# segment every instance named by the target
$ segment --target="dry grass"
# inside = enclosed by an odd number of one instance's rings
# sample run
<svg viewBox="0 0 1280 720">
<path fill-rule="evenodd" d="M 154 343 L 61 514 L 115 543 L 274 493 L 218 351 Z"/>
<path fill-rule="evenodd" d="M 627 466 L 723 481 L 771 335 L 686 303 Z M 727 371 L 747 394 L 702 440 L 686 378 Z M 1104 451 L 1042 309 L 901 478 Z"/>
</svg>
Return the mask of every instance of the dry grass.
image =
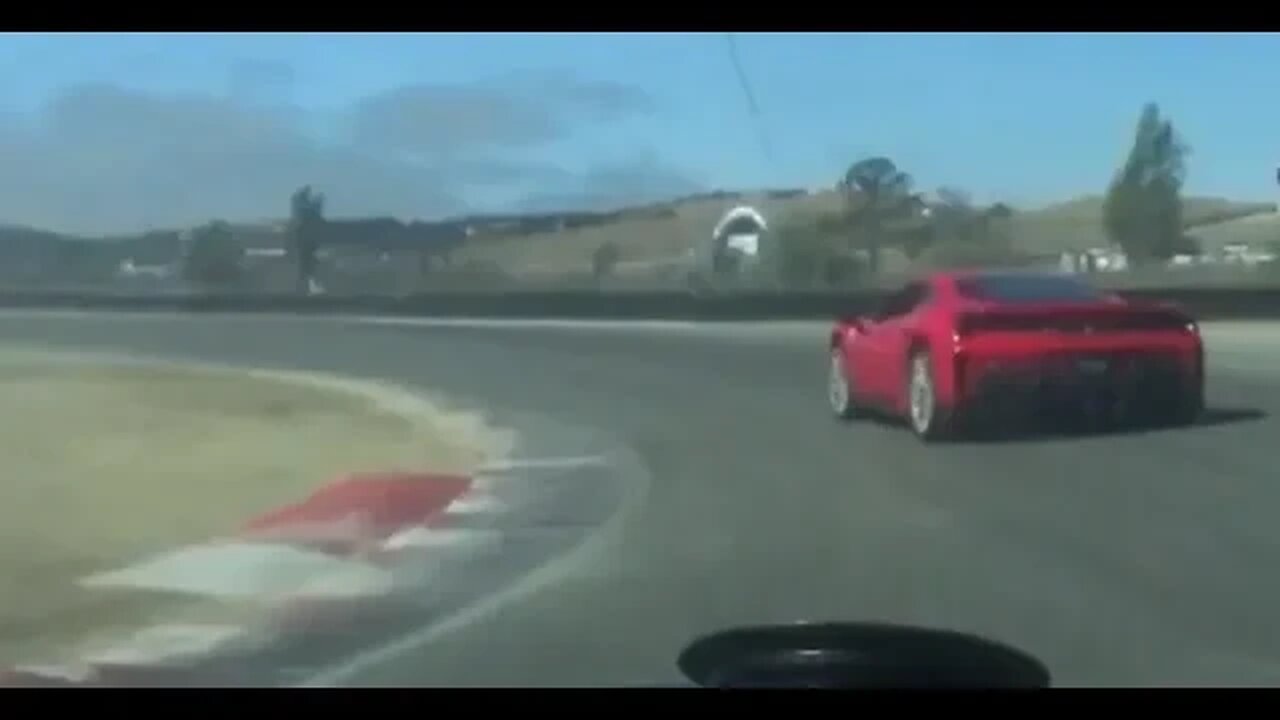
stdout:
<svg viewBox="0 0 1280 720">
<path fill-rule="evenodd" d="M 1202 246 L 1208 251 L 1219 249 L 1228 244 L 1241 243 L 1247 244 L 1257 249 L 1265 249 L 1280 244 L 1280 213 L 1264 213 L 1193 229 L 1191 234 L 1200 239 Z"/>
<path fill-rule="evenodd" d="M 0 664 L 62 650 L 88 635 L 132 625 L 154 614 L 171 610 L 175 599 L 155 594 L 94 591 L 78 588 L 76 580 L 90 573 L 116 568 L 159 550 L 230 533 L 256 513 L 299 499 L 335 475 L 351 470 L 405 468 L 462 469 L 474 464 L 479 454 L 469 438 L 443 433 L 432 418 L 400 415 L 354 394 L 219 371 L 176 368 L 83 365 L 25 353 L 0 353 L 0 407 L 4 408 L 0 447 L 6 460 L 6 480 L 0 486 Z"/>
<path fill-rule="evenodd" d="M 839 208 L 839 197 L 830 192 L 781 200 L 749 195 L 738 200 L 704 200 L 681 203 L 676 206 L 674 217 L 627 220 L 613 224 L 517 237 L 505 237 L 470 243 L 457 255 L 461 260 L 476 259 L 496 262 L 505 271 L 518 275 L 529 274 L 586 272 L 590 270 L 592 253 L 603 243 L 610 242 L 620 248 L 622 265 L 633 263 L 637 266 L 678 257 L 692 248 L 707 243 L 713 228 L 725 212 L 740 204 L 753 205 L 768 218 L 779 218 L 792 213 L 810 214 Z"/>
</svg>

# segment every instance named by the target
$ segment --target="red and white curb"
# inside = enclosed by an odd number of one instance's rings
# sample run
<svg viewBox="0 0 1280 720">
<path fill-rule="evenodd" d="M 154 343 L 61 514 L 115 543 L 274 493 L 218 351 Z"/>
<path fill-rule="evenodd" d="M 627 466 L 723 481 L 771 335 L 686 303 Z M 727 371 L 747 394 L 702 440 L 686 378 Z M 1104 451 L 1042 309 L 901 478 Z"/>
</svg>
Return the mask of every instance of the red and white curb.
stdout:
<svg viewBox="0 0 1280 720">
<path fill-rule="evenodd" d="M 600 457 L 537 460 L 507 460 L 480 467 L 472 476 L 402 472 L 357 474 L 330 483 L 299 503 L 271 511 L 251 520 L 234 536 L 164 552 L 127 567 L 83 577 L 81 587 L 97 592 L 163 592 L 230 609 L 250 619 L 239 623 L 174 622 L 145 627 L 105 647 L 83 649 L 73 663 L 25 665 L 0 672 L 0 686 L 88 686 L 143 685 L 183 683 L 181 673 L 186 664 L 229 649 L 242 650 L 269 643 L 279 634 L 325 622 L 338 622 L 367 603 L 394 597 L 399 590 L 420 587 L 432 558 L 454 558 L 493 548 L 503 540 L 500 531 L 451 526 L 480 515 L 502 513 L 513 482 L 519 485 L 518 471 L 534 468 L 571 468 L 604 463 Z M 412 559 L 417 570 L 407 574 L 405 559 Z"/>
</svg>

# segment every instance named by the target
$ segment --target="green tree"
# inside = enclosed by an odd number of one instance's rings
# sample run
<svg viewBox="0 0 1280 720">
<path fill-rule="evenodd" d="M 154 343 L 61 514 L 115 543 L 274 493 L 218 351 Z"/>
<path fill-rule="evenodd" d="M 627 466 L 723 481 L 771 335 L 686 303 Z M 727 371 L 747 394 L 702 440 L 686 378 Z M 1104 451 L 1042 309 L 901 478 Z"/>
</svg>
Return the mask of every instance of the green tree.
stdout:
<svg viewBox="0 0 1280 720">
<path fill-rule="evenodd" d="M 233 286 L 243 279 L 243 250 L 236 241 L 228 224 L 222 221 L 213 221 L 192 231 L 191 240 L 183 260 L 183 276 L 189 281 L 202 286 L 212 288 Z"/>
<path fill-rule="evenodd" d="M 912 192 L 913 180 L 909 174 L 902 171 L 888 157 L 876 156 L 857 161 L 850 166 L 839 184 L 843 196 L 845 217 L 852 231 L 851 240 L 867 251 L 870 269 L 873 273 L 879 270 L 881 253 L 884 247 L 892 241 L 887 226 L 891 221 L 908 219 L 919 212 L 923 206 L 918 196 Z"/>
<path fill-rule="evenodd" d="M 1142 265 L 1167 260 L 1187 244 L 1183 236 L 1183 213 L 1181 192 L 1185 179 L 1185 159 L 1190 149 L 1181 141 L 1169 119 L 1162 119 L 1157 104 L 1149 103 L 1143 108 L 1128 157 L 1109 187 L 1103 206 L 1104 226 L 1109 239 L 1123 250 L 1133 265 Z"/>
<path fill-rule="evenodd" d="M 290 210 L 290 219 L 287 231 L 287 251 L 294 263 L 297 272 L 296 281 L 297 293 L 308 295 L 316 267 L 316 256 L 320 243 L 320 236 L 324 228 L 324 194 L 313 192 L 310 186 L 304 186 L 291 195 Z"/>
</svg>

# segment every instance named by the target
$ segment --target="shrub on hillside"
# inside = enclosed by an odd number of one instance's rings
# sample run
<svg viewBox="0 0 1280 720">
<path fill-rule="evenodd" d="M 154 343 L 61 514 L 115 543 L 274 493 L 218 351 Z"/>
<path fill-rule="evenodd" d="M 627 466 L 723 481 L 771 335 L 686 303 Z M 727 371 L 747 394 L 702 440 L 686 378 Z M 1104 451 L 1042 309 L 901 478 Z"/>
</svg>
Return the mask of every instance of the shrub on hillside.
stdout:
<svg viewBox="0 0 1280 720">
<path fill-rule="evenodd" d="M 507 290 L 517 285 L 513 278 L 497 263 L 489 260 L 469 259 L 447 270 L 432 274 L 427 289 L 439 289 L 473 291 L 477 292 Z"/>
<path fill-rule="evenodd" d="M 850 247 L 847 227 L 841 217 L 833 215 L 820 215 L 809 217 L 795 217 L 784 219 L 766 238 L 760 271 L 777 287 L 795 290 L 855 286 L 870 270 L 869 263 Z"/>
<path fill-rule="evenodd" d="M 931 246 L 919 257 L 919 265 L 926 268 L 941 269 L 984 268 L 1017 267 L 1026 263 L 1029 257 L 1014 250 L 1006 244 L 998 242 L 946 242 Z"/>
<path fill-rule="evenodd" d="M 931 268 L 996 267 L 1021 265 L 1027 258 L 1015 249 L 1009 225 L 1012 210 L 1000 203 L 984 208 L 975 207 L 966 192 L 945 188 L 938 192 L 940 202 L 932 206 L 923 250 L 917 257 L 920 265 Z"/>
<path fill-rule="evenodd" d="M 612 242 L 604 242 L 596 248 L 592 255 L 592 278 L 598 283 L 611 276 L 621 258 L 620 252 L 616 244 Z"/>
<path fill-rule="evenodd" d="M 182 268 L 184 279 L 204 287 L 224 289 L 237 285 L 243 278 L 243 250 L 232 235 L 229 225 L 222 221 L 213 221 L 192 231 L 191 242 L 185 255 Z"/>
</svg>

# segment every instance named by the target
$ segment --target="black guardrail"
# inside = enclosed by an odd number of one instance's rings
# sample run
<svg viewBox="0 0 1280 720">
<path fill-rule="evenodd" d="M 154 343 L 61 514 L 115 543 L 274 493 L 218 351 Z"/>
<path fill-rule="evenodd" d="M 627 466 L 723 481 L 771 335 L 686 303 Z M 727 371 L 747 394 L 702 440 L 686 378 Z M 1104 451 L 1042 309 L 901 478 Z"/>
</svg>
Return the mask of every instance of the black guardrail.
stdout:
<svg viewBox="0 0 1280 720">
<path fill-rule="evenodd" d="M 238 313 L 347 314 L 475 318 L 556 318 L 575 319 L 744 321 L 818 319 L 865 313 L 873 309 L 882 297 L 882 292 L 835 293 L 740 293 L 712 295 L 673 293 L 522 292 L 500 293 L 445 293 L 395 297 L 378 296 L 306 297 L 287 295 L 130 295 L 59 292 L 6 292 L 0 292 L 0 308 L 27 309 L 159 311 Z M 1280 288 L 1253 288 L 1145 289 L 1119 292 L 1130 298 L 1176 302 L 1200 319 L 1280 319 Z"/>
</svg>

